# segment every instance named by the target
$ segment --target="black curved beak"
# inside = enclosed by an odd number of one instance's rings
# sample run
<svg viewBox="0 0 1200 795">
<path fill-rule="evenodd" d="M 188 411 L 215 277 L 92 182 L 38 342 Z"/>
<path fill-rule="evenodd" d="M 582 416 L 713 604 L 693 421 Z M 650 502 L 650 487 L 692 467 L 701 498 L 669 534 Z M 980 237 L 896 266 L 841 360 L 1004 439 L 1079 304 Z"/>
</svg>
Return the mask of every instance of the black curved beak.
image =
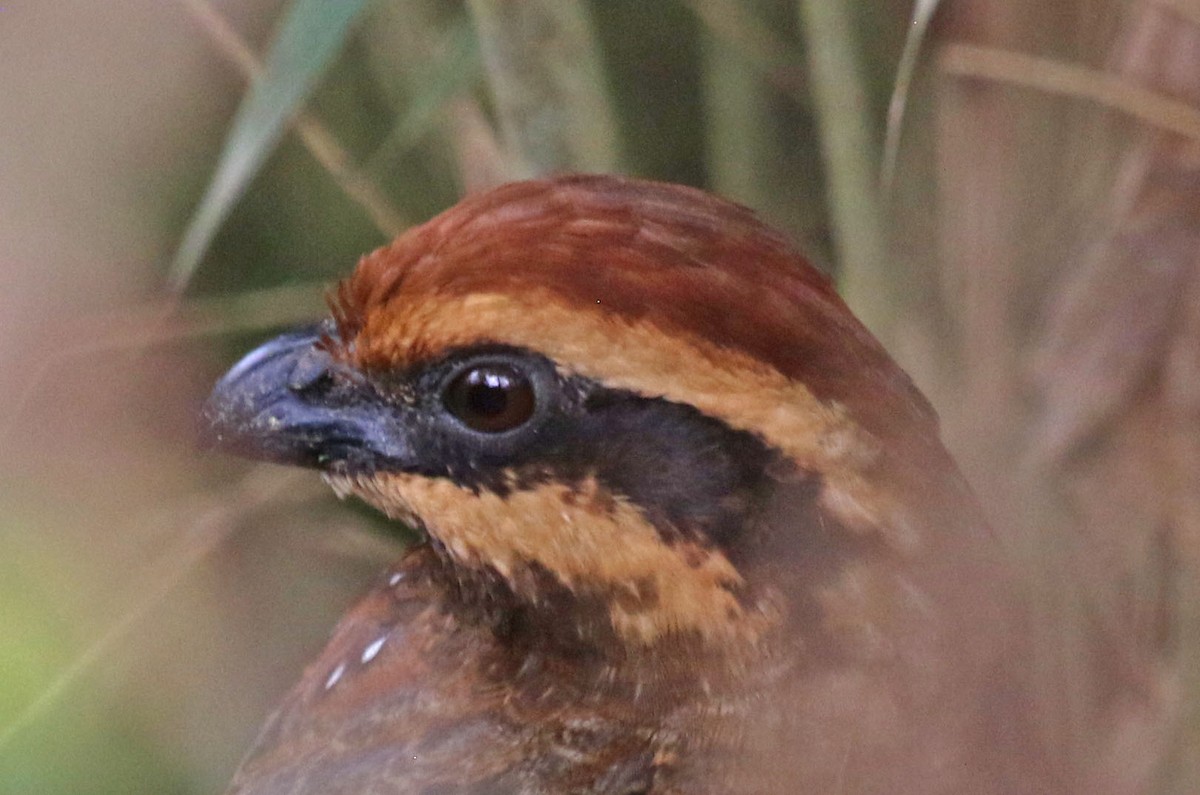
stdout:
<svg viewBox="0 0 1200 795">
<path fill-rule="evenodd" d="M 371 471 L 381 468 L 406 468 L 416 464 L 408 440 L 402 410 L 383 400 L 361 374 L 339 361 L 318 344 L 327 327 L 318 324 L 286 333 L 257 347 L 232 367 L 216 384 L 202 411 L 202 437 L 209 445 L 254 459 L 339 472 Z"/>
</svg>

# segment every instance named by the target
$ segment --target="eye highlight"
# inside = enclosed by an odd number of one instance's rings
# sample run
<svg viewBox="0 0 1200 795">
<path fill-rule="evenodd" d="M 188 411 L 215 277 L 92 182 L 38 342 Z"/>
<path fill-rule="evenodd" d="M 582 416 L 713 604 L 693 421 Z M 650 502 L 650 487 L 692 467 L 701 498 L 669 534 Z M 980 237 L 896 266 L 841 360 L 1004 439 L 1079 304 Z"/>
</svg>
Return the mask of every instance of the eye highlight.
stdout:
<svg viewBox="0 0 1200 795">
<path fill-rule="evenodd" d="M 503 363 L 487 363 L 474 366 L 457 375 L 447 386 L 443 395 L 443 401 L 447 410 L 470 429 L 485 433 L 500 433 L 518 428 L 532 417 L 535 407 L 535 391 L 529 378 L 517 368 Z"/>
</svg>

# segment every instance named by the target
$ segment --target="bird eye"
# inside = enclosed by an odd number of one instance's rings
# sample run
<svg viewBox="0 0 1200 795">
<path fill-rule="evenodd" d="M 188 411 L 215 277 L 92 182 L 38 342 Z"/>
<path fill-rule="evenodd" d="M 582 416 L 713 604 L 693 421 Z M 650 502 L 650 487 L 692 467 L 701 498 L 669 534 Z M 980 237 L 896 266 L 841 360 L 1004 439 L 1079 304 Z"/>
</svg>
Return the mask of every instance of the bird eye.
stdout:
<svg viewBox="0 0 1200 795">
<path fill-rule="evenodd" d="M 534 414 L 535 402 L 534 389 L 528 377 L 515 368 L 504 364 L 493 363 L 474 367 L 456 376 L 447 387 L 443 398 L 446 408 L 469 428 L 486 433 L 499 433 L 511 430 L 526 422 Z"/>
</svg>

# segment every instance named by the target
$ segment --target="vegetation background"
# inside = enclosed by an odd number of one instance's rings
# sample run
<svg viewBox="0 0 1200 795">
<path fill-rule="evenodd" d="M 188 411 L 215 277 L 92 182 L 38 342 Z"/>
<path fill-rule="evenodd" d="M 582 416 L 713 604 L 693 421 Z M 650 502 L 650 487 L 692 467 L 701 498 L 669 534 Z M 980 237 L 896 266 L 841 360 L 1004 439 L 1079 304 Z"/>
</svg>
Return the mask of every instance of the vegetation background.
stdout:
<svg viewBox="0 0 1200 795">
<path fill-rule="evenodd" d="M 0 9 L 0 719 L 0 793 L 218 793 L 271 706 L 316 651 L 339 613 L 403 543 L 396 530 L 329 496 L 316 478 L 197 451 L 193 418 L 210 384 L 240 351 L 281 327 L 321 314 L 323 292 L 365 252 L 473 190 L 507 179 L 560 170 L 609 170 L 707 187 L 756 208 L 833 272 L 852 305 L 936 402 L 949 443 L 990 511 L 1036 610 L 1043 733 L 1059 741 L 1085 792 L 1200 792 L 1200 61 L 1200 7 L 1195 0 L 915 0 L 369 0 L 7 0 Z"/>
</svg>

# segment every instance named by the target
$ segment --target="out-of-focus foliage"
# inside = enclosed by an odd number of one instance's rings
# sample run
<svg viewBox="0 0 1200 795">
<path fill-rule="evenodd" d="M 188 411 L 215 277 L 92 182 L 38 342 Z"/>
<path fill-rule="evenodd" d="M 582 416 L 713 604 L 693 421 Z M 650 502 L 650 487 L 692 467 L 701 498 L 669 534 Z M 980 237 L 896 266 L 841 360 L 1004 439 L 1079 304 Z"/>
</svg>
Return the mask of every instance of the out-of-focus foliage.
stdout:
<svg viewBox="0 0 1200 795">
<path fill-rule="evenodd" d="M 205 793 L 220 789 L 269 707 L 319 646 L 336 616 L 398 547 L 397 529 L 327 496 L 314 479 L 246 466 L 193 448 L 194 415 L 212 379 L 256 337 L 320 312 L 322 290 L 398 227 L 430 217 L 468 190 L 538 171 L 595 167 L 708 187 L 754 207 L 837 275 L 850 301 L 940 407 L 946 436 L 1005 538 L 1037 617 L 1045 734 L 1073 747 L 1080 791 L 1115 793 L 1200 791 L 1199 638 L 1200 346 L 1199 16 L 1186 2 L 1041 2 L 853 3 L 846 0 L 584 0 L 514 3 L 479 0 L 374 0 L 364 4 L 269 0 L 148 0 L 86 5 L 14 0 L 0 10 L 0 318 L 0 450 L 0 793 Z M 887 113 L 901 75 L 902 113 Z M 280 100 L 252 126 L 263 96 Z"/>
<path fill-rule="evenodd" d="M 193 215 L 168 274 L 168 282 L 177 289 L 187 284 L 217 230 L 259 170 L 270 149 L 282 136 L 290 119 L 296 115 L 329 64 L 341 50 L 353 22 L 359 17 L 365 0 L 344 0 L 335 4 L 316 0 L 297 0 L 288 11 L 262 68 L 255 68 L 251 55 L 243 59 L 252 84 L 231 125 L 219 165 L 200 204 Z"/>
</svg>

